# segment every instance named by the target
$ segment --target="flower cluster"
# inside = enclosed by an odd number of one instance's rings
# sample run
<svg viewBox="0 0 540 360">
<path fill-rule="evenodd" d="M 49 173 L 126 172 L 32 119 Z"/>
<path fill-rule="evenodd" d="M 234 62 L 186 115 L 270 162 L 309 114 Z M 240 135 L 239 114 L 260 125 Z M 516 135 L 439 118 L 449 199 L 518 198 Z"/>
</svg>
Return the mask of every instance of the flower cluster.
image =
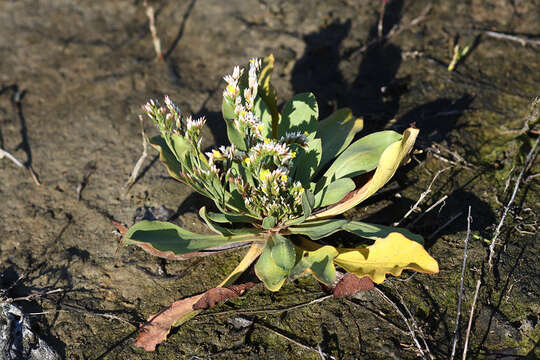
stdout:
<svg viewBox="0 0 540 360">
<path fill-rule="evenodd" d="M 269 216 L 274 216 L 279 224 L 300 215 L 302 211 L 301 201 L 304 190 L 301 183 L 290 178 L 297 152 L 302 148 L 306 148 L 308 140 L 305 134 L 298 132 L 287 133 L 279 139 L 263 137 L 264 125 L 254 111 L 258 88 L 258 73 L 261 67 L 261 59 L 251 59 L 246 80 L 244 76 L 244 69 L 236 66 L 231 74 L 224 77 L 227 85 L 223 93 L 224 98 L 234 105 L 234 117 L 232 124 L 243 137 L 246 147 L 245 151 L 239 149 L 233 144 L 214 149 L 203 154 L 200 147 L 200 131 L 205 123 L 204 117 L 194 120 L 190 116 L 184 119 L 179 108 L 166 95 L 165 106 L 160 106 L 156 100 L 151 100 L 142 108 L 158 126 L 164 139 L 175 153 L 182 167 L 181 176 L 185 182 L 204 195 L 214 199 L 220 210 L 247 213 L 259 219 Z M 241 197 L 241 201 L 234 203 L 234 192 Z M 177 152 L 183 146 L 187 147 L 185 152 Z"/>
</svg>

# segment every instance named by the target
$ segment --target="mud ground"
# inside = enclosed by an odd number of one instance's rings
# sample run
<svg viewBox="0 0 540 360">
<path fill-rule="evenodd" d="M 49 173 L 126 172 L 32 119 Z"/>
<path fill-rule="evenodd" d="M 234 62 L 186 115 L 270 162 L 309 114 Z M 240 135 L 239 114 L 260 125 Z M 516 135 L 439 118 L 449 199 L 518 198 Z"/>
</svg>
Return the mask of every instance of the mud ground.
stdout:
<svg viewBox="0 0 540 360">
<path fill-rule="evenodd" d="M 204 134 L 208 146 L 225 142 L 224 125 L 219 115 L 223 75 L 252 56 L 276 55 L 277 69 L 272 77 L 282 103 L 296 92 L 314 91 L 323 117 L 337 107 L 348 106 L 367 123 L 365 133 L 386 128 L 402 130 L 412 122 L 421 129 L 415 157 L 374 199 L 345 216 L 385 224 L 399 221 L 439 171 L 443 169 L 420 208 L 425 210 L 446 194 L 448 199 L 413 225 L 417 212 L 402 223 L 427 238 L 426 246 L 441 266 L 438 276 L 406 273 L 379 286 L 406 314 L 399 298 L 401 294 L 435 358 L 448 358 L 452 345 L 469 205 L 472 219 L 457 357 L 461 355 L 476 280 L 482 280 L 469 343 L 470 358 L 496 359 L 535 358 L 540 352 L 538 239 L 539 183 L 537 162 L 526 173 L 497 245 L 493 271 L 487 265 L 488 245 L 535 135 L 506 131 L 522 128 L 532 100 L 540 94 L 540 59 L 538 46 L 486 36 L 488 30 L 539 39 L 539 1 L 389 1 L 383 21 L 383 41 L 377 41 L 380 1 L 229 1 L 207 0 L 153 2 L 165 60 L 156 62 L 143 1 L 4 0 L 0 4 L 0 147 L 33 167 L 43 185 L 37 187 L 28 173 L 4 158 L 0 162 L 0 281 L 10 298 L 39 294 L 17 302 L 31 317 L 32 327 L 66 359 L 251 359 L 319 359 L 319 353 L 301 347 L 273 331 L 339 359 L 413 359 L 419 357 L 402 317 L 373 290 L 356 299 L 331 300 L 279 313 L 243 314 L 256 325 L 237 329 L 231 321 L 241 315 L 233 313 L 200 316 L 176 330 L 153 354 L 131 346 L 139 323 L 174 300 L 211 288 L 234 267 L 242 254 L 230 254 L 184 262 L 161 261 L 136 248 L 120 248 L 111 220 L 131 225 L 142 207 L 168 207 L 172 218 L 190 230 L 203 231 L 196 212 L 205 201 L 171 179 L 152 151 L 136 184 L 126 193 L 122 188 L 142 150 L 138 115 L 145 100 L 169 94 L 187 114 L 207 115 L 209 125 Z M 315 281 L 306 277 L 274 294 L 257 287 L 245 296 L 213 310 L 281 309 L 322 296 Z M 461 45 L 472 45 L 472 50 L 452 73 L 447 70 L 457 36 Z M 413 26 L 408 26 L 431 3 L 429 16 Z M 75 190 L 89 173 L 79 201 Z M 147 122 L 146 133 L 157 133 Z M 455 216 L 448 226 L 436 231 Z M 401 30 L 392 34 L 393 25 Z"/>
</svg>

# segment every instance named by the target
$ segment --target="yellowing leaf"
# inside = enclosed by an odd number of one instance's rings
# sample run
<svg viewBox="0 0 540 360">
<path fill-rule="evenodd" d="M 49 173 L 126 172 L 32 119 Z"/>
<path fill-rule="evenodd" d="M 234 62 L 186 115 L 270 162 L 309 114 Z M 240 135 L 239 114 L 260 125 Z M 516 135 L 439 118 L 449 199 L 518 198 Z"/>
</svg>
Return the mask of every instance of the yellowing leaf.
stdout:
<svg viewBox="0 0 540 360">
<path fill-rule="evenodd" d="M 439 269 L 437 261 L 428 254 L 421 244 L 408 239 L 400 233 L 390 233 L 387 237 L 376 240 L 374 244 L 365 248 L 353 249 L 337 249 L 341 252 L 334 260 L 335 263 L 350 272 L 360 277 L 369 276 L 373 282 L 381 284 L 385 279 L 385 275 L 389 273 L 395 276 L 400 276 L 404 269 L 409 269 L 424 273 L 438 273 Z"/>
<path fill-rule="evenodd" d="M 342 213 L 352 208 L 371 196 L 375 193 L 387 183 L 395 173 L 398 168 L 406 156 L 411 150 L 418 134 L 419 130 L 411 127 L 404 132 L 402 140 L 391 144 L 386 148 L 382 154 L 375 172 L 372 178 L 362 187 L 351 192 L 343 199 L 339 202 L 325 210 L 309 217 L 308 220 L 332 217 Z"/>
<path fill-rule="evenodd" d="M 258 78 L 259 86 L 258 91 L 259 95 L 263 100 L 267 107 L 271 115 L 272 119 L 272 137 L 277 138 L 277 129 L 280 115 L 277 106 L 277 94 L 275 88 L 271 85 L 270 80 L 271 74 L 274 67 L 274 58 L 273 54 L 271 54 L 264 58 L 262 63 L 262 67 Z"/>
</svg>

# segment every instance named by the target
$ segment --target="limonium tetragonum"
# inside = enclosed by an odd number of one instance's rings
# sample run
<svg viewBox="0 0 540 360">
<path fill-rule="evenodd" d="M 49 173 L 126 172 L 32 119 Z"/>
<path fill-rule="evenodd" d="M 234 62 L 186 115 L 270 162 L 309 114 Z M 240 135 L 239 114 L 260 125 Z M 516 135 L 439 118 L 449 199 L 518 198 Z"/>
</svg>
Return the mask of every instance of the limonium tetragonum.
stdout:
<svg viewBox="0 0 540 360">
<path fill-rule="evenodd" d="M 411 233 L 406 229 L 373 224 L 336 217 L 366 200 L 387 183 L 407 157 L 419 132 L 411 126 L 402 134 L 389 130 L 373 133 L 352 142 L 363 126 L 363 121 L 353 117 L 350 109 L 340 109 L 319 122 L 317 101 L 312 93 L 297 94 L 278 112 L 276 92 L 270 81 L 274 58 L 270 56 L 264 59 L 251 59 L 247 70 L 236 66 L 231 74 L 224 77 L 226 85 L 223 95 L 222 111 L 230 144 L 205 151 L 201 147 L 201 129 L 205 124 L 204 117 L 197 119 L 187 116 L 166 96 L 162 106 L 157 100 L 150 100 L 142 109 L 159 128 L 160 135 L 148 140 L 157 150 L 170 175 L 213 201 L 218 212 L 211 212 L 202 207 L 198 213 L 213 234 L 195 234 L 172 223 L 156 221 L 139 221 L 124 234 L 125 243 L 137 245 L 154 255 L 172 259 L 182 259 L 234 250 L 243 247 L 249 247 L 245 257 L 219 287 L 230 286 L 253 262 L 256 275 L 270 291 L 278 291 L 286 280 L 309 274 L 322 283 L 330 285 L 336 281 L 336 265 L 359 277 L 368 277 L 375 283 L 382 283 L 388 273 L 398 277 L 405 268 L 426 273 L 438 273 L 438 263 L 424 250 L 422 237 Z M 164 339 L 172 323 L 158 325 L 150 323 L 150 332 L 142 333 L 137 342 L 148 350 Z M 182 309 L 173 316 L 176 326 L 197 312 L 192 298 L 180 300 Z M 348 248 L 336 247 L 329 235 L 343 230 L 353 235 L 356 245 Z M 147 340 L 151 331 L 161 331 L 154 339 Z"/>
</svg>

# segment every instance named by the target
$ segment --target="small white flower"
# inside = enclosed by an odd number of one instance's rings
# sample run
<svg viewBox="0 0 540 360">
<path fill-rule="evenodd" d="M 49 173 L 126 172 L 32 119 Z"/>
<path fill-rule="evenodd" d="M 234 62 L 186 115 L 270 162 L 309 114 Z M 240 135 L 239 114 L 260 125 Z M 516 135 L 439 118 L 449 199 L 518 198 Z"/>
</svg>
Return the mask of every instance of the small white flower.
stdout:
<svg viewBox="0 0 540 360">
<path fill-rule="evenodd" d="M 165 95 L 164 100 L 165 103 L 167 107 L 173 107 L 174 105 L 168 95 Z"/>
</svg>

